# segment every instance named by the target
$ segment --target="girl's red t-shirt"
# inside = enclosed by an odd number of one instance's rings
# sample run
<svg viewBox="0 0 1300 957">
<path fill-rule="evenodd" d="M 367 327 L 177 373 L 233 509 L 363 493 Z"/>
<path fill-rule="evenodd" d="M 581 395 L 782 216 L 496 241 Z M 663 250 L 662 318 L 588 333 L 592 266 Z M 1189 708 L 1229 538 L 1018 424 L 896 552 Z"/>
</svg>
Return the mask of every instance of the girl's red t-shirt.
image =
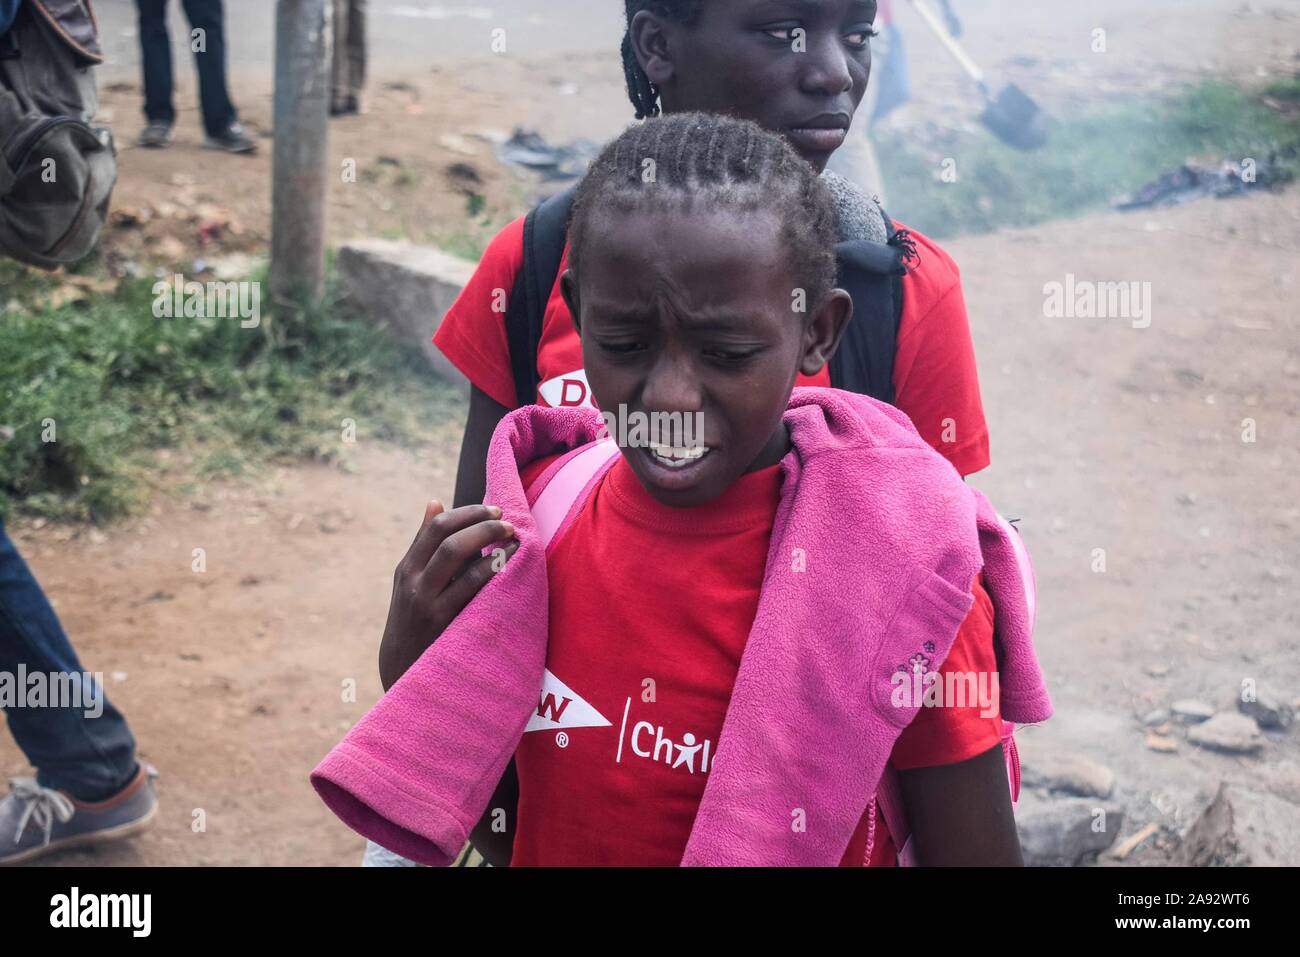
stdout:
<svg viewBox="0 0 1300 957">
<path fill-rule="evenodd" d="M 513 865 L 679 865 L 709 772 L 744 647 L 757 610 L 782 479 L 779 465 L 744 475 L 717 500 L 696 508 L 672 508 L 654 501 L 621 455 L 592 491 L 586 505 L 549 554 L 549 636 L 545 678 L 538 705 L 515 755 L 520 791 Z M 897 741 L 890 762 L 902 769 L 961 762 L 1000 744 L 1000 716 L 983 717 L 974 703 L 968 708 L 923 708 Z M 974 605 L 940 671 L 995 671 L 991 603 L 977 579 Z M 865 861 L 868 817 L 865 813 L 845 852 L 841 866 L 893 866 L 896 857 L 877 810 L 877 837 L 870 862 Z M 522 475 L 526 488 L 556 455 L 526 466 Z M 873 782 L 863 782 L 864 808 Z"/>
<path fill-rule="evenodd" d="M 894 366 L 895 405 L 909 416 L 922 437 L 952 463 L 964 477 L 989 465 L 989 439 L 980 393 L 970 329 L 956 264 L 942 249 L 920 233 L 911 230 L 919 256 L 903 280 L 904 298 Z M 523 217 L 504 228 L 489 245 L 476 271 L 438 327 L 433 342 L 476 387 L 508 409 L 517 405 L 504 320 L 506 304 L 523 259 Z M 550 407 L 593 405 L 583 367 L 581 344 L 557 279 L 545 310 L 537 363 L 539 376 L 538 403 Z M 824 367 L 816 376 L 797 376 L 796 386 L 830 386 L 829 373 Z M 567 267 L 567 249 L 560 271 Z"/>
</svg>

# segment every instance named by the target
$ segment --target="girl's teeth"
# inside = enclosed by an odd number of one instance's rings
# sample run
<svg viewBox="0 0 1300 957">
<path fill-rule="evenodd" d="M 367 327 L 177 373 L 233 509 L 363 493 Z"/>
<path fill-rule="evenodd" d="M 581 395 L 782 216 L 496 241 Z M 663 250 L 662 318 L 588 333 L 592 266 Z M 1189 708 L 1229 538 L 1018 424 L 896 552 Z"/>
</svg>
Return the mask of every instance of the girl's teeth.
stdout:
<svg viewBox="0 0 1300 957">
<path fill-rule="evenodd" d="M 703 457 L 709 451 L 709 447 L 696 447 L 691 449 L 681 448 L 674 448 L 659 446 L 651 446 L 650 451 L 657 461 L 671 468 L 680 468 Z"/>
</svg>

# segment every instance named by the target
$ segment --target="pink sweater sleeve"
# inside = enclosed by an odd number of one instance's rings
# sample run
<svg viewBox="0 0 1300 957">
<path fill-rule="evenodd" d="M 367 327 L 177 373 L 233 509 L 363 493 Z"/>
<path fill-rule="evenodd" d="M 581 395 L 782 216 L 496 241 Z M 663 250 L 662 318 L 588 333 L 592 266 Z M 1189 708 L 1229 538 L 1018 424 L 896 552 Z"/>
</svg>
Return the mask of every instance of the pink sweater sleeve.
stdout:
<svg viewBox="0 0 1300 957">
<path fill-rule="evenodd" d="M 350 827 L 388 849 L 420 863 L 444 866 L 456 859 L 474 825 L 480 820 L 537 704 L 546 656 L 548 603 L 545 553 L 519 477 L 519 461 L 531 461 L 537 453 L 589 441 L 603 422 L 593 409 L 585 417 L 563 410 L 522 409 L 505 417 L 494 434 L 488 457 L 486 500 L 502 507 L 504 518 L 513 524 L 521 547 L 438 639 L 320 763 L 310 778 L 321 799 Z"/>
<path fill-rule="evenodd" d="M 544 557 L 528 554 L 523 547 L 413 666 L 322 761 L 310 778 L 323 801 L 350 827 L 388 849 L 421 863 L 445 866 L 453 861 L 486 808 L 519 740 L 536 699 L 544 665 L 546 617 Z"/>
</svg>

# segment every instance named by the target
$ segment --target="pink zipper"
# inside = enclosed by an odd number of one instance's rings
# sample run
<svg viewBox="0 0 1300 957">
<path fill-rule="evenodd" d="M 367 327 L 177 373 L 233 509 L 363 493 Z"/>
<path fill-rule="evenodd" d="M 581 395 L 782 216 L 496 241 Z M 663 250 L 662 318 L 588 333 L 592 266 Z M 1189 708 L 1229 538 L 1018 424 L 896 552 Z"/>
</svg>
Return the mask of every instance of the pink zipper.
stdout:
<svg viewBox="0 0 1300 957">
<path fill-rule="evenodd" d="M 1021 773 L 1018 752 L 1013 735 L 1009 735 L 1004 743 L 1004 747 L 1011 771 L 1012 792 L 1011 796 L 1013 803 L 1018 802 L 1021 783 Z"/>
</svg>

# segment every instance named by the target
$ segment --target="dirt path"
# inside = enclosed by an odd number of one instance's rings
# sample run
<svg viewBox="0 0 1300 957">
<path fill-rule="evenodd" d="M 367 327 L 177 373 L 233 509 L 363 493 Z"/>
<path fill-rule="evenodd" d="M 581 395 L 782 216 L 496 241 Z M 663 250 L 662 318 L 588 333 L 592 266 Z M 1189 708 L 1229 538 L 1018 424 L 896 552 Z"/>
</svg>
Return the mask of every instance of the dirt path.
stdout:
<svg viewBox="0 0 1300 957">
<path fill-rule="evenodd" d="M 543 60 L 475 61 L 454 67 L 440 67 L 371 85 L 365 115 L 336 119 L 330 126 L 327 234 L 331 245 L 362 237 L 398 238 L 437 245 L 466 257 L 483 246 L 498 228 L 528 206 L 539 192 L 535 177 L 497 162 L 492 138 L 504 138 L 519 123 L 544 130 L 558 141 L 617 133 L 628 116 L 619 73 L 602 60 L 590 58 L 572 63 Z M 145 273 L 158 265 L 191 271 L 194 259 L 214 260 L 233 253 L 266 254 L 270 236 L 272 102 L 269 83 L 236 80 L 236 93 L 245 124 L 261 136 L 258 154 L 234 157 L 205 150 L 197 110 L 178 94 L 179 116 L 174 146 L 162 151 L 137 148 L 139 93 L 135 81 L 106 82 L 101 89 L 101 119 L 114 125 L 119 140 L 121 174 L 114 196 L 115 215 L 106 239 L 110 267 L 120 272 L 130 263 Z M 584 96 L 561 94 L 560 90 L 582 89 Z"/>
<path fill-rule="evenodd" d="M 104 672 L 108 693 L 128 717 L 145 758 L 160 768 L 161 820 L 139 842 L 58 856 L 53 863 L 312 865 L 357 863 L 360 844 L 316 799 L 306 780 L 312 766 L 381 693 L 375 661 L 395 565 L 415 531 L 427 497 L 451 495 L 453 438 L 447 435 L 420 454 L 358 445 L 356 475 L 323 466 L 280 470 L 254 486 L 215 487 L 201 502 L 160 501 L 151 515 L 94 535 L 48 529 L 15 535 L 45 586 L 89 670 Z M 0 736 L 0 769 L 12 775 L 25 769 L 10 738 Z M 199 575 L 191 570 L 193 548 L 206 550 L 207 571 Z M 191 831 L 194 809 L 206 811 L 206 833 Z M 356 704 L 344 701 L 344 681 L 354 681 Z"/>
</svg>

